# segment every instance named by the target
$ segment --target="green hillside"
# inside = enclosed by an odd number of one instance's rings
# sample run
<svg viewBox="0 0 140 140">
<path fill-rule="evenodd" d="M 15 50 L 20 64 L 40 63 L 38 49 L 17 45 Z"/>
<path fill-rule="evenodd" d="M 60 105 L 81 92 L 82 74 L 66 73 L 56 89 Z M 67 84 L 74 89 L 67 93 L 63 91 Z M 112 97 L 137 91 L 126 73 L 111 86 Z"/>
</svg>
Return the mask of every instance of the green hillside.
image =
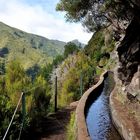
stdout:
<svg viewBox="0 0 140 140">
<path fill-rule="evenodd" d="M 55 40 L 50 40 L 46 38 L 32 34 L 27 33 L 15 28 L 13 28 L 1 22 L 0 23 L 0 59 L 2 60 L 6 60 L 6 62 L 8 62 L 12 60 L 19 60 L 20 62 L 26 70 L 33 66 L 37 65 L 42 66 L 48 63 L 52 62 L 53 58 L 54 58 L 58 55 L 63 53 L 64 49 L 64 45 L 67 43 L 61 41 Z"/>
</svg>

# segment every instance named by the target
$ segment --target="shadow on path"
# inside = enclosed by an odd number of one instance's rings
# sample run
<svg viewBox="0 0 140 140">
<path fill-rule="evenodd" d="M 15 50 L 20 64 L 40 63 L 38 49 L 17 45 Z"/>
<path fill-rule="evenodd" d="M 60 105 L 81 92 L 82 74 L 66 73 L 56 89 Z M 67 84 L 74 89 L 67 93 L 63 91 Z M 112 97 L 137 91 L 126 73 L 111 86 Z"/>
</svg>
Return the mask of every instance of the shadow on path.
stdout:
<svg viewBox="0 0 140 140">
<path fill-rule="evenodd" d="M 66 140 L 66 127 L 69 122 L 70 118 L 70 116 L 71 112 L 75 110 L 75 107 L 68 107 L 63 109 L 62 109 L 55 113 L 50 115 L 46 118 L 41 118 L 37 120 L 34 122 L 32 122 L 32 127 L 30 131 L 29 129 L 30 137 L 28 134 L 28 139 L 26 136 L 26 140 Z"/>
</svg>

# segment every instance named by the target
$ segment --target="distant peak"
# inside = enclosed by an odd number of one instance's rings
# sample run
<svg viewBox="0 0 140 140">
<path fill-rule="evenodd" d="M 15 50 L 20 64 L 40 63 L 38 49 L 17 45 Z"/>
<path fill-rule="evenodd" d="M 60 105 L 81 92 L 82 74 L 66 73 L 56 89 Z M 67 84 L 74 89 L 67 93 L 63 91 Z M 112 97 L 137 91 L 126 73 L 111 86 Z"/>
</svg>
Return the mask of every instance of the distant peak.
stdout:
<svg viewBox="0 0 140 140">
<path fill-rule="evenodd" d="M 74 39 L 74 40 L 68 42 L 68 43 L 71 42 L 78 46 L 81 46 L 82 48 L 86 45 L 80 42 L 79 41 L 78 39 Z"/>
</svg>

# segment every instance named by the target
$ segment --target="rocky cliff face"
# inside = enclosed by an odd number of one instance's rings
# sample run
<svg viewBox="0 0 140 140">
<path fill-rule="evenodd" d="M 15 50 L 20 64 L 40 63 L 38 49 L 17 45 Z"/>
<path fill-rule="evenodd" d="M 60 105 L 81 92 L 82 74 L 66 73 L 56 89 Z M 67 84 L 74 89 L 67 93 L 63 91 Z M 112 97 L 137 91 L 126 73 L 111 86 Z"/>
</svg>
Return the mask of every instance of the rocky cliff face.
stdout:
<svg viewBox="0 0 140 140">
<path fill-rule="evenodd" d="M 126 30 L 126 32 L 125 36 L 123 40 L 119 46 L 117 50 L 118 52 L 119 61 L 118 76 L 120 80 L 121 80 L 125 87 L 125 92 L 126 90 L 127 95 L 130 95 L 134 97 L 137 97 L 138 100 L 140 100 L 140 15 L 137 13 L 140 13 L 140 4 L 137 0 L 133 0 L 133 1 L 135 4 L 133 11 L 134 17 L 133 19 Z"/>
<path fill-rule="evenodd" d="M 133 97 L 131 96 L 138 98 L 136 99 L 140 101 L 140 67 L 139 65 L 138 70 L 134 75 L 132 79 L 130 84 L 129 85 L 126 89 L 127 92 L 129 96 L 127 97 L 131 99 L 130 97 Z"/>
<path fill-rule="evenodd" d="M 114 69 L 116 85 L 110 97 L 110 104 L 112 116 L 112 118 L 118 130 L 122 136 L 125 140 L 139 140 L 140 138 L 140 86 L 140 13 L 140 4 L 139 0 L 131 0 L 135 5 L 133 8 L 134 17 L 130 24 L 129 25 L 126 30 L 125 36 L 122 41 L 117 42 L 116 47 L 118 46 L 117 51 L 119 62 L 116 56 L 116 61 L 118 65 L 117 64 L 116 69 Z M 117 73 L 116 71 L 117 68 Z"/>
<path fill-rule="evenodd" d="M 137 72 L 138 68 L 138 65 L 140 65 L 140 24 L 136 18 L 134 18 L 128 27 L 126 31 L 126 34 L 122 42 L 118 48 L 118 50 L 117 48 L 120 64 L 120 66 L 118 70 L 119 77 L 125 85 L 129 84 L 131 82 L 133 75 Z"/>
</svg>

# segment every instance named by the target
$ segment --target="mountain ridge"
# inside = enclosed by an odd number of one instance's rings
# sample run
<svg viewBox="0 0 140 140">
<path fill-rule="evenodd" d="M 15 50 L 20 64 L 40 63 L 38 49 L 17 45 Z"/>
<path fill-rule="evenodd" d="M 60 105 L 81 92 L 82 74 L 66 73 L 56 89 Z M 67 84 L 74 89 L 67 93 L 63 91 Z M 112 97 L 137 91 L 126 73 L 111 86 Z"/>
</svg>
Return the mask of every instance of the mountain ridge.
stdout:
<svg viewBox="0 0 140 140">
<path fill-rule="evenodd" d="M 2 22 L 0 22 L 0 60 L 2 61 L 3 59 L 7 61 L 8 62 L 15 59 L 20 61 L 24 68 L 27 69 L 37 64 L 41 66 L 45 65 L 47 63 L 51 63 L 54 58 L 58 55 L 59 55 L 63 54 L 64 50 L 64 46 L 66 43 L 62 41 L 56 40 L 51 40 L 47 38 L 37 35 L 25 32 L 19 29 L 17 29 L 13 27 L 11 27 Z"/>
</svg>

